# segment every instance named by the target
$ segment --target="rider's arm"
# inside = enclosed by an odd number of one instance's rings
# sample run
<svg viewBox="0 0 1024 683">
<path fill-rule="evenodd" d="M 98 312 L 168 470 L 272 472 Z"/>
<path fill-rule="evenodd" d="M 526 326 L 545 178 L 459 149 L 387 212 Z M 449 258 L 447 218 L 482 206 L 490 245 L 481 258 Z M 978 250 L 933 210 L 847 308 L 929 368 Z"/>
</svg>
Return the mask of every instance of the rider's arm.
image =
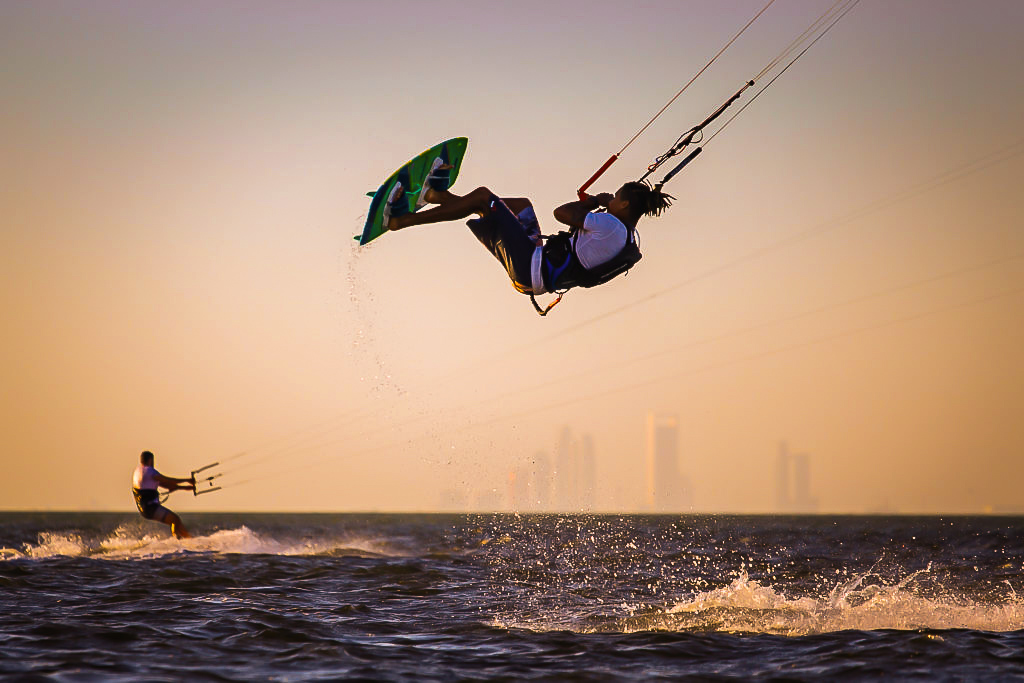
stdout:
<svg viewBox="0 0 1024 683">
<path fill-rule="evenodd" d="M 158 473 L 156 475 L 158 484 L 162 487 L 173 491 L 182 488 L 190 489 L 194 487 L 194 480 L 191 478 L 174 478 L 165 476 Z"/>
<path fill-rule="evenodd" d="M 587 214 L 602 206 L 607 207 L 613 196 L 607 193 L 603 193 L 586 199 L 567 203 L 555 209 L 554 216 L 557 221 L 576 230 L 582 229 Z"/>
</svg>

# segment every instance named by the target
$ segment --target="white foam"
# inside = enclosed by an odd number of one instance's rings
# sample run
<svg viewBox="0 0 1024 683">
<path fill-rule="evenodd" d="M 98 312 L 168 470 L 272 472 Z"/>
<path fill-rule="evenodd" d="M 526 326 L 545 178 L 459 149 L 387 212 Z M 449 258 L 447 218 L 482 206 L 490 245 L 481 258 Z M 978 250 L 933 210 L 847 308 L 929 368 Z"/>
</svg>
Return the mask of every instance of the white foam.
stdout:
<svg viewBox="0 0 1024 683">
<path fill-rule="evenodd" d="M 691 615 L 696 617 L 695 627 L 703 617 L 715 630 L 800 635 L 848 630 L 875 630 L 964 629 L 1007 631 L 1024 629 L 1024 605 L 1009 587 L 1007 601 L 1001 604 L 985 604 L 952 596 L 935 598 L 916 595 L 910 586 L 922 572 L 916 572 L 894 585 L 870 585 L 860 588 L 869 574 L 860 575 L 834 588 L 825 600 L 807 597 L 791 599 L 771 588 L 749 579 L 745 571 L 728 586 L 697 594 L 694 598 L 680 602 L 667 611 L 667 615 Z"/>
<path fill-rule="evenodd" d="M 37 537 L 38 542 L 36 545 L 26 544 L 23 551 L 25 556 L 38 559 L 59 556 L 78 556 L 86 554 L 88 550 L 88 546 L 79 534 L 54 532 L 40 532 Z"/>
<path fill-rule="evenodd" d="M 653 631 L 751 633 L 797 636 L 852 630 L 922 630 L 967 629 L 1002 632 L 1024 629 L 1024 603 L 1010 586 L 1006 586 L 1006 599 L 1000 602 L 980 602 L 962 596 L 924 597 L 914 592 L 913 583 L 925 570 L 912 573 L 895 585 L 864 584 L 871 574 L 865 573 L 834 587 L 826 597 L 788 597 L 780 590 L 752 581 L 744 571 L 727 586 L 698 593 L 667 608 L 659 609 L 648 606 L 619 605 L 619 611 L 627 616 L 581 617 L 577 614 L 551 611 L 540 620 L 512 618 L 497 619 L 494 625 L 539 631 L 566 630 L 581 632 L 610 632 L 629 633 Z"/>
<path fill-rule="evenodd" d="M 0 561 L 24 558 L 36 559 L 85 556 L 112 560 L 153 558 L 166 555 L 192 553 L 215 554 L 266 554 L 292 556 L 333 555 L 376 555 L 390 556 L 401 555 L 384 539 L 353 537 L 290 538 L 278 539 L 262 536 L 245 526 L 217 531 L 212 534 L 179 540 L 167 535 L 152 533 L 140 527 L 124 524 L 107 536 L 91 540 L 76 532 L 40 532 L 36 544 L 26 543 L 21 550 L 10 548 L 0 549 Z"/>
<path fill-rule="evenodd" d="M 236 529 L 221 530 L 210 535 L 191 538 L 178 542 L 182 549 L 195 552 L 233 553 L 242 554 L 269 554 L 287 556 L 304 556 L 336 554 L 340 552 L 349 552 L 355 554 L 389 555 L 394 554 L 383 542 L 365 538 L 305 538 L 300 540 L 264 538 L 244 525 Z"/>
</svg>

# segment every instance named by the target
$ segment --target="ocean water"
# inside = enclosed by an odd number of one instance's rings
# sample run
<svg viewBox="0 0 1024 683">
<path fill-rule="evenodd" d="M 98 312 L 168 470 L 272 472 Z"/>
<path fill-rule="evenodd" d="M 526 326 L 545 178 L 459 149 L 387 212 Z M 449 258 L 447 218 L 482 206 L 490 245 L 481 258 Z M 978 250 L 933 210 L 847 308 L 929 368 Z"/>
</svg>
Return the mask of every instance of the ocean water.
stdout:
<svg viewBox="0 0 1024 683">
<path fill-rule="evenodd" d="M 0 677 L 17 679 L 100 680 L 529 680 L 1024 680 L 1024 519 L 992 517 L 825 517 L 544 515 L 184 515 L 196 538 L 178 543 L 160 526 L 129 514 L 0 513 Z"/>
</svg>

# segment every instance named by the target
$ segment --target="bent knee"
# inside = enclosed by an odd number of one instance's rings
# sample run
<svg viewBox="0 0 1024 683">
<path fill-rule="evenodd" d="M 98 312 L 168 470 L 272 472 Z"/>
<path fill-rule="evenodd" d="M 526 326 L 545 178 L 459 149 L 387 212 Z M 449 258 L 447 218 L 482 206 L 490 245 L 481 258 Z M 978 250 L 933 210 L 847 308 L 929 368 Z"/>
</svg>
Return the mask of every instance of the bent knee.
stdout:
<svg viewBox="0 0 1024 683">
<path fill-rule="evenodd" d="M 502 200 L 516 216 L 522 216 L 524 211 L 531 210 L 530 217 L 535 220 L 535 214 L 532 212 L 533 206 L 529 199 L 525 198 L 502 198 Z"/>
<path fill-rule="evenodd" d="M 487 186 L 480 186 L 471 192 L 470 194 L 476 202 L 489 203 L 492 197 L 496 196 Z"/>
</svg>

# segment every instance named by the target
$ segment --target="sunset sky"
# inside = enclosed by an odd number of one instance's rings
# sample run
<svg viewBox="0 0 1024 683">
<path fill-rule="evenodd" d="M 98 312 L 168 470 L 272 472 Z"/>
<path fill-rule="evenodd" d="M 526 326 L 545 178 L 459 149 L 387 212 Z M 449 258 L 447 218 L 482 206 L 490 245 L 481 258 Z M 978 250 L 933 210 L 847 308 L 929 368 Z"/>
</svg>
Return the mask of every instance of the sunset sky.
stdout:
<svg viewBox="0 0 1024 683">
<path fill-rule="evenodd" d="M 477 509 L 505 501 L 508 473 L 552 453 L 563 426 L 593 439 L 597 461 L 596 510 L 636 511 L 642 498 L 645 419 L 650 412 L 679 418 L 679 468 L 692 480 L 695 512 L 771 512 L 778 442 L 811 457 L 811 487 L 824 512 L 966 513 L 1024 508 L 1024 40 L 1024 2 L 863 1 L 752 104 L 668 188 L 677 202 L 662 218 L 640 221 L 644 260 L 628 275 L 598 289 L 573 291 L 543 320 L 461 222 L 416 228 L 356 247 L 371 191 L 403 162 L 438 141 L 463 134 L 471 140 L 455 193 L 485 185 L 501 195 L 532 197 L 546 232 L 556 230 L 550 213 L 657 111 L 765 2 L 714 2 L 0 2 L 0 302 L 4 311 L 0 509 L 133 510 L 129 477 L 142 449 L 153 450 L 158 470 L 173 477 L 221 459 L 225 490 L 198 499 L 178 493 L 167 504 L 177 511 L 432 511 L 454 490 Z M 623 155 L 593 190 L 613 191 L 750 79 L 831 3 L 779 0 Z"/>
</svg>

